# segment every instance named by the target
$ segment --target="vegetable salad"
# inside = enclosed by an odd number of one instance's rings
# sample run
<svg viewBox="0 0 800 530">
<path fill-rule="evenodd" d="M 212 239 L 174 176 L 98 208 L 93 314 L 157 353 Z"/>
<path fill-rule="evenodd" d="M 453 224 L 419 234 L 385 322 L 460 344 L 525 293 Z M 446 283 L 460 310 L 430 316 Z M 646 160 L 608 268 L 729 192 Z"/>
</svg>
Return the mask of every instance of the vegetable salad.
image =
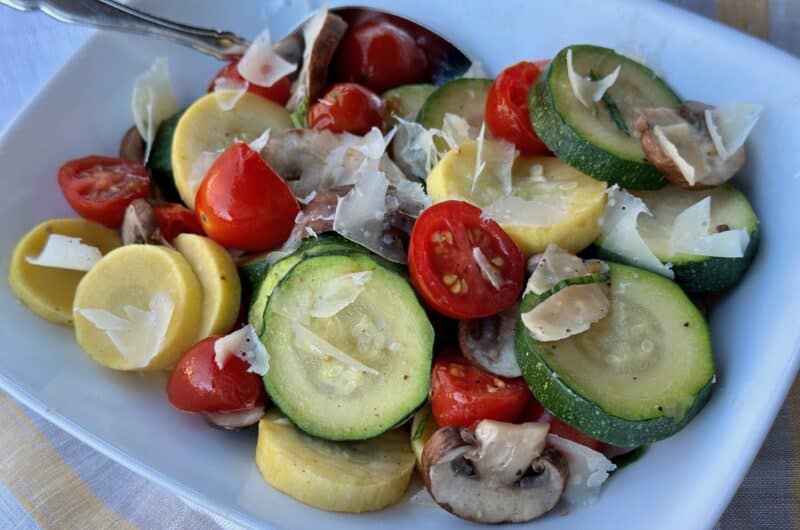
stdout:
<svg viewBox="0 0 800 530">
<path fill-rule="evenodd" d="M 11 258 L 9 283 L 20 300 L 43 319 L 73 327 L 77 342 L 91 359 L 111 369 L 137 372 L 170 371 L 166 394 L 171 405 L 227 430 L 257 426 L 254 460 L 267 483 L 309 506 L 340 512 L 376 511 L 400 501 L 417 471 L 426 489 L 412 497 L 477 523 L 525 522 L 545 515 L 562 502 L 580 506 L 594 502 L 619 462 L 684 428 L 708 401 L 716 378 L 706 301 L 738 283 L 758 247 L 759 221 L 745 195 L 730 182 L 746 162 L 745 142 L 762 110 L 756 103 L 686 101 L 647 65 L 608 48 L 582 44 L 565 47 L 553 58 L 510 65 L 493 78 L 454 58 L 447 43 L 405 19 L 364 10 L 322 11 L 304 23 L 302 53 L 280 55 L 265 30 L 239 59 L 224 66 L 198 98 L 183 108 L 173 96 L 166 59 L 159 59 L 132 84 L 133 127 L 124 134 L 118 157 L 92 155 L 66 161 L 56 176 L 62 194 L 79 218 L 46 220 L 21 238 Z"/>
</svg>

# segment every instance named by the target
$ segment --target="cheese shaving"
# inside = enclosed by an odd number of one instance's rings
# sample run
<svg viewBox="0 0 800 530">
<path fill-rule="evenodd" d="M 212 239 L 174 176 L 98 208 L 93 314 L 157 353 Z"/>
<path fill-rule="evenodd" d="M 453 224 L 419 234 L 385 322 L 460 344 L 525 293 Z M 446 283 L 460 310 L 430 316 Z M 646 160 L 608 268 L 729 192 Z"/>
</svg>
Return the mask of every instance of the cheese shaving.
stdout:
<svg viewBox="0 0 800 530">
<path fill-rule="evenodd" d="M 483 209 L 483 216 L 494 220 L 500 223 L 541 227 L 550 226 L 566 219 L 567 213 L 563 195 L 558 194 L 545 197 L 537 197 L 527 200 L 511 195 L 499 198 Z"/>
<path fill-rule="evenodd" d="M 268 143 L 270 138 L 270 129 L 268 128 L 258 137 L 252 141 L 247 144 L 251 149 L 257 153 L 260 153 Z"/>
<path fill-rule="evenodd" d="M 548 297 L 529 311 L 521 315 L 521 320 L 536 341 L 556 341 L 581 333 L 589 329 L 592 324 L 606 317 L 609 310 L 609 299 L 597 283 L 567 286 Z"/>
<path fill-rule="evenodd" d="M 456 149 L 461 144 L 477 137 L 469 124 L 465 119 L 458 115 L 447 112 L 444 116 L 441 132 L 441 136 L 445 141 L 450 149 Z"/>
<path fill-rule="evenodd" d="M 710 234 L 710 219 L 711 197 L 705 197 L 676 216 L 670 238 L 670 253 L 674 255 L 680 253 L 713 257 L 742 258 L 750 240 L 749 233 L 745 229 L 728 230 L 720 233 Z"/>
<path fill-rule="evenodd" d="M 252 326 L 249 324 L 239 329 L 214 341 L 215 362 L 220 371 L 230 357 L 235 356 L 245 361 L 250 365 L 247 370 L 248 373 L 255 373 L 262 376 L 268 372 L 270 358 L 266 349 Z"/>
<path fill-rule="evenodd" d="M 742 147 L 753 128 L 758 121 L 763 110 L 763 105 L 751 103 L 735 103 L 705 111 L 705 118 L 709 134 L 719 155 L 723 160 L 727 160 Z"/>
<path fill-rule="evenodd" d="M 663 264 L 655 255 L 648 246 L 637 230 L 637 219 L 640 214 L 652 215 L 642 200 L 615 185 L 607 190 L 608 200 L 604 212 L 599 221 L 604 248 L 630 259 L 633 264 L 672 279 L 674 275 L 670 264 Z"/>
<path fill-rule="evenodd" d="M 237 68 L 240 75 L 246 80 L 256 85 L 266 87 L 271 86 L 284 77 L 293 73 L 298 66 L 288 62 L 273 50 L 270 35 L 269 28 L 265 28 L 256 38 L 245 52 L 238 64 Z"/>
<path fill-rule="evenodd" d="M 242 81 L 219 77 L 214 82 L 214 94 L 215 100 L 220 109 L 226 112 L 232 110 L 248 90 L 249 84 L 247 81 L 241 82 Z"/>
<path fill-rule="evenodd" d="M 573 66 L 573 60 L 572 49 L 567 49 L 567 62 L 568 76 L 572 91 L 575 96 L 585 107 L 590 108 L 597 102 L 601 100 L 605 93 L 616 81 L 620 72 L 621 67 L 619 65 L 609 74 L 601 79 L 594 81 L 587 77 L 582 76 L 576 72 Z"/>
<path fill-rule="evenodd" d="M 711 172 L 706 156 L 701 150 L 697 141 L 694 137 L 693 127 L 686 121 L 672 125 L 653 127 L 653 132 L 662 150 L 676 165 L 690 186 L 701 180 Z"/>
<path fill-rule="evenodd" d="M 149 69 L 136 77 L 133 87 L 131 108 L 135 125 L 146 144 L 144 161 L 148 160 L 157 129 L 162 122 L 173 115 L 179 110 L 172 92 L 169 76 L 167 58 L 159 57 L 154 61 Z"/>
<path fill-rule="evenodd" d="M 360 371 L 374 375 L 381 375 L 378 371 L 365 365 L 328 342 L 298 322 L 293 321 L 292 325 L 294 336 L 294 345 L 298 348 L 304 351 L 322 356 L 323 358 L 330 357 L 335 359 L 350 367 L 354 368 Z"/>
<path fill-rule="evenodd" d="M 362 271 L 360 272 L 346 274 L 329 279 L 318 290 L 314 304 L 309 312 L 310 316 L 318 318 L 329 318 L 334 316 L 340 311 L 354 302 L 364 290 L 372 275 L 372 271 Z"/>
<path fill-rule="evenodd" d="M 438 129 L 429 129 L 416 122 L 408 121 L 399 117 L 395 116 L 399 129 L 394 142 L 400 142 L 399 148 L 393 152 L 395 157 L 402 160 L 414 176 L 425 179 L 439 159 L 439 155 L 434 138 L 442 135 Z"/>
<path fill-rule="evenodd" d="M 192 197 L 195 197 L 200 186 L 205 176 L 210 168 L 223 151 L 216 151 L 212 152 L 208 151 L 202 151 L 194 161 L 187 180 L 187 186 Z"/>
<path fill-rule="evenodd" d="M 474 247 L 472 250 L 472 256 L 478 266 L 483 277 L 495 290 L 499 290 L 503 284 L 503 279 L 500 273 L 488 259 L 479 247 Z"/>
<path fill-rule="evenodd" d="M 601 488 L 611 472 L 618 467 L 601 453 L 576 442 L 548 433 L 547 444 L 560 452 L 567 462 L 569 473 L 567 484 L 562 497 L 566 501 L 577 506 L 585 506 L 594 503 L 599 497 Z"/>
<path fill-rule="evenodd" d="M 80 238 L 74 238 L 56 234 L 50 234 L 40 254 L 36 257 L 26 256 L 25 258 L 28 263 L 38 266 L 83 271 L 89 271 L 102 257 L 100 250 L 93 246 L 83 244 Z"/>
<path fill-rule="evenodd" d="M 98 329 L 105 332 L 112 343 L 122 356 L 130 362 L 131 368 L 145 368 L 162 348 L 173 312 L 174 304 L 170 296 L 164 292 L 158 292 L 151 297 L 148 312 L 131 305 L 125 305 L 122 309 L 127 318 L 116 315 L 104 309 L 76 308 L 76 312 L 84 317 Z"/>
<path fill-rule="evenodd" d="M 571 254 L 554 243 L 550 243 L 540 258 L 527 284 L 526 293 L 531 292 L 540 295 L 552 288 L 562 280 L 582 276 L 589 274 L 588 268 L 584 260 Z"/>
<path fill-rule="evenodd" d="M 486 163 L 483 159 L 483 154 L 485 139 L 485 121 L 481 126 L 476 142 L 477 144 L 475 164 L 472 180 L 470 194 L 474 194 L 479 177 L 486 167 Z M 506 194 L 510 193 L 510 188 L 506 193 Z"/>
</svg>

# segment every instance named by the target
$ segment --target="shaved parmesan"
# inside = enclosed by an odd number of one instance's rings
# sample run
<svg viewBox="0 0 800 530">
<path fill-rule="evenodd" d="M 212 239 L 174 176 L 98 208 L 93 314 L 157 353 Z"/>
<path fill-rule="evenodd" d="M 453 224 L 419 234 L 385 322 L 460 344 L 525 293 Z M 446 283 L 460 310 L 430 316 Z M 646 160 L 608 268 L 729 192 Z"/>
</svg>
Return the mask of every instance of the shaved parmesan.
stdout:
<svg viewBox="0 0 800 530">
<path fill-rule="evenodd" d="M 461 77 L 466 78 L 476 78 L 480 79 L 487 78 L 485 71 L 481 62 L 477 60 L 471 60 L 471 63 L 468 69 L 463 73 Z"/>
<path fill-rule="evenodd" d="M 730 230 L 710 235 L 710 217 L 711 197 L 705 197 L 676 216 L 670 238 L 670 254 L 676 254 L 681 253 L 714 257 L 739 258 L 743 257 L 750 240 L 748 232 L 743 229 Z"/>
<path fill-rule="evenodd" d="M 758 121 L 763 110 L 763 105 L 751 103 L 735 103 L 705 111 L 705 118 L 709 134 L 720 157 L 725 161 L 742 147 L 751 131 Z"/>
<path fill-rule="evenodd" d="M 252 141 L 248 143 L 248 146 L 257 153 L 259 153 L 262 151 L 269 141 L 270 135 L 270 129 L 268 128 L 258 137 Z"/>
<path fill-rule="evenodd" d="M 526 293 L 531 292 L 540 295 L 552 288 L 562 280 L 582 276 L 589 274 L 588 268 L 584 260 L 571 254 L 557 245 L 550 243 L 540 258 L 527 284 Z"/>
<path fill-rule="evenodd" d="M 711 172 L 711 168 L 708 164 L 706 155 L 700 148 L 701 143 L 695 138 L 695 129 L 686 121 L 666 126 L 653 126 L 653 132 L 662 150 L 676 165 L 690 186 L 701 180 Z"/>
<path fill-rule="evenodd" d="M 447 112 L 444 116 L 441 132 L 441 136 L 445 141 L 450 149 L 455 149 L 461 144 L 472 139 L 476 138 L 476 133 L 473 133 L 469 124 L 465 119 L 458 115 Z"/>
<path fill-rule="evenodd" d="M 584 506 L 594 503 L 599 497 L 601 488 L 611 472 L 615 470 L 617 466 L 601 453 L 576 442 L 548 433 L 547 444 L 559 451 L 566 461 L 569 471 L 567 484 L 562 497 L 568 502 L 577 506 Z"/>
<path fill-rule="evenodd" d="M 672 279 L 674 275 L 670 264 L 663 264 L 655 255 L 648 246 L 637 230 L 637 219 L 640 214 L 652 215 L 642 200 L 615 185 L 607 190 L 608 198 L 605 210 L 599 221 L 603 245 L 606 249 L 631 259 L 635 265 Z"/>
<path fill-rule="evenodd" d="M 619 65 L 609 74 L 601 79 L 594 81 L 577 73 L 573 66 L 572 48 L 567 50 L 567 62 L 568 76 L 572 91 L 575 96 L 585 107 L 590 108 L 597 102 L 601 100 L 606 91 L 615 83 L 620 72 L 621 67 Z"/>
<path fill-rule="evenodd" d="M 248 90 L 249 84 L 247 81 L 241 82 L 242 81 L 219 77 L 214 82 L 214 92 L 215 100 L 220 109 L 226 112 L 232 110 Z"/>
<path fill-rule="evenodd" d="M 388 239 L 384 233 L 385 218 L 387 213 L 386 202 L 386 195 L 388 188 L 388 183 L 383 172 L 376 169 L 366 169 L 361 179 L 345 197 L 339 199 L 336 210 L 333 227 L 335 231 L 350 240 L 360 244 L 387 259 L 394 262 L 403 263 L 406 257 L 401 245 L 389 235 Z"/>
<path fill-rule="evenodd" d="M 351 273 L 332 278 L 324 283 L 317 292 L 315 301 L 309 314 L 313 317 L 320 318 L 327 318 L 332 317 L 340 311 L 354 302 L 364 290 L 372 275 L 372 271 L 360 271 L 362 272 Z"/>
<path fill-rule="evenodd" d="M 169 76 L 167 58 L 159 57 L 154 61 L 149 69 L 136 77 L 133 88 L 132 99 L 132 112 L 135 126 L 146 143 L 145 156 L 145 163 L 149 159 L 152 143 L 159 125 L 179 110 L 172 92 Z"/>
<path fill-rule="evenodd" d="M 161 350 L 173 312 L 174 304 L 170 296 L 163 292 L 158 292 L 151 297 L 148 312 L 131 305 L 125 305 L 122 309 L 127 318 L 116 315 L 104 309 L 76 308 L 76 312 L 84 317 L 98 329 L 105 332 L 112 343 L 119 353 L 131 363 L 131 368 L 145 368 Z"/>
<path fill-rule="evenodd" d="M 239 329 L 214 341 L 215 362 L 221 370 L 229 358 L 235 356 L 245 361 L 250 365 L 246 372 L 264 376 L 269 371 L 269 354 L 252 326 L 249 324 Z"/>
<path fill-rule="evenodd" d="M 202 151 L 194 161 L 187 180 L 187 186 L 192 197 L 196 196 L 198 190 L 205 176 L 210 168 L 223 151 L 216 151 L 212 152 L 208 151 Z"/>
<path fill-rule="evenodd" d="M 267 87 L 271 86 L 284 77 L 293 73 L 298 66 L 288 62 L 273 50 L 270 35 L 269 28 L 265 28 L 256 38 L 245 52 L 238 64 L 237 68 L 240 75 L 246 80 L 256 85 Z"/>
<path fill-rule="evenodd" d="M 510 195 L 498 199 L 483 209 L 483 215 L 500 223 L 541 227 L 553 225 L 565 219 L 567 215 L 563 196 L 536 197 L 526 200 L 516 196 Z"/>
<path fill-rule="evenodd" d="M 394 158 L 403 162 L 413 176 L 424 179 L 438 161 L 439 155 L 434 139 L 442 134 L 436 129 L 428 129 L 418 123 L 406 120 L 396 116 L 395 117 L 399 127 L 395 140 L 395 147 L 393 151 Z"/>
<path fill-rule="evenodd" d="M 73 238 L 57 234 L 50 234 L 39 256 L 26 256 L 25 258 L 28 263 L 39 266 L 81 271 L 87 271 L 102 258 L 102 254 L 96 247 L 83 244 L 80 238 Z"/>
<path fill-rule="evenodd" d="M 477 144 L 475 164 L 472 180 L 470 193 L 475 194 L 476 185 L 481 174 L 486 167 L 486 163 L 483 159 L 483 155 L 485 136 L 485 121 L 481 126 L 477 139 Z M 509 190 L 504 190 L 506 194 L 510 194 L 510 178 L 509 181 Z"/>
<path fill-rule="evenodd" d="M 335 359 L 350 367 L 354 368 L 360 371 L 374 375 L 380 375 L 380 372 L 363 364 L 328 342 L 298 322 L 294 321 L 292 323 L 294 338 L 294 345 L 298 348 L 304 351 L 326 357 L 330 357 Z"/>
<path fill-rule="evenodd" d="M 472 252 L 473 258 L 478 266 L 483 277 L 486 281 L 490 283 L 495 290 L 499 290 L 502 286 L 503 282 L 502 274 L 494 267 L 479 247 L 473 247 Z"/>
<path fill-rule="evenodd" d="M 609 299 L 597 283 L 567 286 L 548 297 L 531 310 L 521 315 L 521 320 L 536 341 L 557 341 L 588 330 L 592 324 L 602 319 L 609 313 Z"/>
</svg>

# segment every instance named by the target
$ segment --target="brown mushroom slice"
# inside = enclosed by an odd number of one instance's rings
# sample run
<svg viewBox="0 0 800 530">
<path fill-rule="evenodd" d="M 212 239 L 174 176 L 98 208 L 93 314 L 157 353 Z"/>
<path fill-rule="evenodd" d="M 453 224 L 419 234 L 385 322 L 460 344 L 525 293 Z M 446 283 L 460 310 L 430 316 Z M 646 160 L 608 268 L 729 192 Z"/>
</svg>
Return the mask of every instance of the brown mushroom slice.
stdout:
<svg viewBox="0 0 800 530">
<path fill-rule="evenodd" d="M 592 324 L 599 321 L 608 315 L 610 302 L 604 288 L 606 284 L 596 283 L 567 286 L 547 298 L 529 311 L 521 315 L 521 321 L 529 331 L 535 340 L 543 342 L 560 340 L 583 332 L 589 329 Z"/>
<path fill-rule="evenodd" d="M 459 322 L 458 333 L 459 344 L 462 352 L 466 357 L 490 373 L 503 377 L 518 377 L 522 375 L 515 356 L 515 329 L 519 306 L 516 304 L 501 313 L 480 319 L 464 320 Z"/>
<path fill-rule="evenodd" d="M 120 143 L 119 154 L 120 158 L 140 163 L 144 163 L 145 153 L 145 142 L 135 125 L 126 131 Z"/>
<path fill-rule="evenodd" d="M 423 481 L 434 500 L 445 509 L 459 517 L 480 523 L 522 522 L 529 521 L 545 514 L 557 504 L 565 488 L 569 473 L 566 463 L 558 451 L 545 448 L 548 425 L 535 423 L 517 425 L 489 420 L 481 420 L 473 431 L 452 426 L 439 429 L 426 444 L 422 457 Z"/>
<path fill-rule="evenodd" d="M 323 96 L 326 86 L 328 68 L 338 45 L 345 33 L 348 25 L 342 18 L 324 9 L 321 10 L 306 23 L 303 30 L 304 49 L 303 54 L 303 66 L 292 89 L 292 95 L 287 106 L 290 110 L 294 110 L 304 99 L 314 102 Z"/>
<path fill-rule="evenodd" d="M 154 212 L 153 208 L 147 200 L 139 198 L 133 201 L 126 208 L 121 229 L 121 238 L 124 245 L 135 244 L 160 244 L 162 240 Z"/>
<path fill-rule="evenodd" d="M 735 175 L 745 163 L 744 147 L 740 147 L 736 152 L 726 158 L 719 153 L 711 136 L 706 121 L 706 111 L 713 108 L 700 102 L 686 101 L 678 109 L 664 108 L 652 108 L 636 109 L 637 115 L 634 127 L 641 135 L 641 143 L 649 160 L 674 184 L 687 189 L 704 189 L 717 186 L 725 182 Z"/>
<path fill-rule="evenodd" d="M 259 405 L 255 407 L 241 411 L 205 413 L 204 417 L 209 424 L 216 427 L 227 430 L 236 430 L 246 428 L 256 424 L 264 415 L 266 410 L 264 405 Z"/>
</svg>

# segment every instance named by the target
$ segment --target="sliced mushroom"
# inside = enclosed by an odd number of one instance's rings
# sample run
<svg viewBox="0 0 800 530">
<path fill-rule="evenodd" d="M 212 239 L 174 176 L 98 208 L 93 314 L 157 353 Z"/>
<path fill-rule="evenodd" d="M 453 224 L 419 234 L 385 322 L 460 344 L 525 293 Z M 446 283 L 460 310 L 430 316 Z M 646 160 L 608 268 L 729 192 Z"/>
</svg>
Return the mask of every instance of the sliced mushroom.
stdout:
<svg viewBox="0 0 800 530">
<path fill-rule="evenodd" d="M 266 409 L 264 405 L 260 405 L 243 411 L 227 412 L 205 413 L 204 417 L 209 424 L 216 427 L 227 430 L 236 430 L 249 427 L 257 423 L 264 415 Z"/>
<path fill-rule="evenodd" d="M 121 229 L 121 237 L 124 245 L 135 244 L 160 244 L 162 239 L 158 226 L 153 208 L 147 200 L 139 198 L 130 203 L 126 209 Z"/>
<path fill-rule="evenodd" d="M 303 64 L 297 79 L 292 89 L 292 95 L 287 105 L 290 110 L 295 109 L 306 97 L 310 102 L 314 102 L 323 96 L 327 83 L 327 72 L 335 51 L 347 28 L 347 23 L 337 15 L 327 12 L 321 21 L 314 17 L 307 23 L 303 33 L 304 39 L 312 39 L 312 42 L 304 42 Z M 321 27 L 312 27 L 321 24 Z"/>
<path fill-rule="evenodd" d="M 425 445 L 422 457 L 422 476 L 426 487 L 435 501 L 446 510 L 461 518 L 482 523 L 521 522 L 529 521 L 545 514 L 557 504 L 565 488 L 569 473 L 567 465 L 559 452 L 545 447 L 548 424 L 528 423 L 517 425 L 489 420 L 481 420 L 473 431 L 453 426 L 442 428 L 435 432 Z"/>
<path fill-rule="evenodd" d="M 459 321 L 458 338 L 461 350 L 465 356 L 489 372 L 502 377 L 518 377 L 522 375 L 515 357 L 515 327 L 519 308 L 516 304 L 499 314 L 479 319 Z"/>
<path fill-rule="evenodd" d="M 136 126 L 133 126 L 126 131 L 121 141 L 119 151 L 120 158 L 137 162 L 144 163 L 145 153 L 145 143 Z"/>
<path fill-rule="evenodd" d="M 636 119 L 633 126 L 641 135 L 641 144 L 649 160 L 671 182 L 683 188 L 696 190 L 716 187 L 727 181 L 737 173 L 745 163 L 745 147 L 740 148 L 726 160 L 718 153 L 707 127 L 705 115 L 705 111 L 712 108 L 708 105 L 694 101 L 685 101 L 678 109 L 664 108 L 644 108 L 636 109 Z"/>
</svg>

